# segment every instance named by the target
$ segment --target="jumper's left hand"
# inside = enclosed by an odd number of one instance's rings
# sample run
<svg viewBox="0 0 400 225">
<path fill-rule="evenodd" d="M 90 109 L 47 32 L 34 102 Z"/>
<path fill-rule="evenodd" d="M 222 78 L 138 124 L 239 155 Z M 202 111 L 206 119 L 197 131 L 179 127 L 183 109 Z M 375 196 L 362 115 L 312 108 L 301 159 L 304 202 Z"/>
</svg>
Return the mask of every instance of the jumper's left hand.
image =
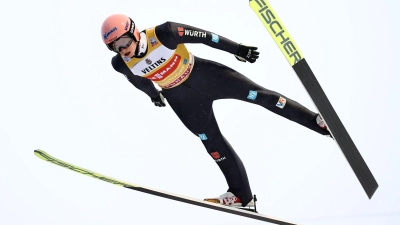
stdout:
<svg viewBox="0 0 400 225">
<path fill-rule="evenodd" d="M 250 63 L 254 63 L 259 57 L 259 52 L 255 50 L 259 49 L 256 47 L 239 44 L 239 48 L 235 56 L 237 59 L 238 60 L 244 62 L 249 61 Z"/>
<path fill-rule="evenodd" d="M 157 97 L 153 98 L 151 98 L 151 99 L 155 106 L 161 107 L 165 107 L 166 106 L 165 101 L 165 99 L 161 91 L 159 91 L 159 95 Z"/>
</svg>

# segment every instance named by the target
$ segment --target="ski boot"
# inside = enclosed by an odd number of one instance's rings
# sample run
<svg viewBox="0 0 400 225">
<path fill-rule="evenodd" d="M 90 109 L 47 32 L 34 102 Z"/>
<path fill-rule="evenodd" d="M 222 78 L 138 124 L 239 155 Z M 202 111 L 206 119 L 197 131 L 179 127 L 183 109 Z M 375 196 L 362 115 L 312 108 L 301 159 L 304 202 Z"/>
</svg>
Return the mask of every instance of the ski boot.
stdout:
<svg viewBox="0 0 400 225">
<path fill-rule="evenodd" d="M 323 129 L 327 130 L 329 133 L 330 134 L 326 135 L 325 136 L 333 138 L 330 131 L 325 122 L 319 113 L 316 118 L 316 122 L 319 126 L 320 127 Z"/>
<path fill-rule="evenodd" d="M 255 202 L 257 201 L 255 194 L 254 197 L 247 205 L 243 207 L 240 198 L 236 196 L 232 193 L 231 192 L 227 192 L 215 198 L 207 198 L 203 200 L 206 201 L 227 206 L 245 210 L 253 212 L 257 212 L 256 210 L 256 206 Z"/>
</svg>

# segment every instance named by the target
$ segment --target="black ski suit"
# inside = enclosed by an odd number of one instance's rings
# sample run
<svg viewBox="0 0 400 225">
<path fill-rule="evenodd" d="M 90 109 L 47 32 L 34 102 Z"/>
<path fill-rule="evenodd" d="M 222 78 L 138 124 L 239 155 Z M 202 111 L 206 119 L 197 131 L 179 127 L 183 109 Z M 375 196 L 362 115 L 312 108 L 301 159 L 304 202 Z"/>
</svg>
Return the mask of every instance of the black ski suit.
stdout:
<svg viewBox="0 0 400 225">
<path fill-rule="evenodd" d="M 264 88 L 238 72 L 222 64 L 195 56 L 195 63 L 189 78 L 179 86 L 169 89 L 163 89 L 162 92 L 171 107 L 182 122 L 194 135 L 199 136 L 207 151 L 220 168 L 226 179 L 228 186 L 228 190 L 241 199 L 244 207 L 253 197 L 244 165 L 232 147 L 221 133 L 214 115 L 212 105 L 214 100 L 223 99 L 235 99 L 259 105 L 272 112 L 304 126 L 323 135 L 329 135 L 328 131 L 319 127 L 316 121 L 317 113 L 313 112 L 284 95 Z M 217 49 L 236 54 L 240 45 L 220 35 L 217 43 L 210 38 L 202 38 L 186 35 L 178 35 L 177 29 L 178 27 L 190 30 L 205 32 L 208 37 L 212 36 L 211 32 L 188 25 L 171 22 L 167 22 L 155 27 L 155 32 L 161 43 L 169 49 L 175 49 L 179 43 L 201 43 Z M 125 75 L 134 86 L 144 92 L 151 98 L 156 98 L 159 94 L 152 81 L 142 77 L 134 75 L 124 62 L 121 56 L 118 54 L 112 58 L 112 64 L 115 70 Z"/>
</svg>

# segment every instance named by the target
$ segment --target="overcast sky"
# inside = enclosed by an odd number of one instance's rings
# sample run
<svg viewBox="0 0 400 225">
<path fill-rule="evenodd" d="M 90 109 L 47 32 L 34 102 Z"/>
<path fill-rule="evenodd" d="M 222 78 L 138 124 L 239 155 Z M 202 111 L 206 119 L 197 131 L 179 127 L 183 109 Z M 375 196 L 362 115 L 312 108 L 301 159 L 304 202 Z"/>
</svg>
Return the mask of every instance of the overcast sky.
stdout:
<svg viewBox="0 0 400 225">
<path fill-rule="evenodd" d="M 101 43 L 100 28 L 103 19 L 113 13 L 124 13 L 130 15 L 141 29 L 171 21 L 183 23 L 211 31 L 237 42 L 259 47 L 260 59 L 254 64 L 238 62 L 231 54 L 199 44 L 187 44 L 188 49 L 195 55 L 217 61 L 233 68 L 265 87 L 288 96 L 315 111 L 314 105 L 291 67 L 246 1 L 193 1 L 122 1 L 76 1 L 23 0 L 4 3 L 1 8 L 0 143 L 0 225 L 33 224 L 49 225 L 90 224 L 103 225 L 116 224 L 237 225 L 246 223 L 251 225 L 266 224 L 255 220 L 186 204 L 122 188 L 78 174 L 45 162 L 34 156 L 33 150 L 39 148 L 60 159 L 125 181 L 200 199 L 217 196 L 225 192 L 227 188 L 224 177 L 197 137 L 188 131 L 169 107 L 161 108 L 155 107 L 148 97 L 128 82 L 124 76 L 114 71 L 110 63 L 113 54 Z M 342 153 L 335 142 L 274 114 L 258 106 L 234 100 L 215 101 L 214 109 L 221 130 L 244 162 L 253 191 L 258 197 L 258 209 L 260 213 L 307 225 L 367 225 L 400 224 L 400 171 L 399 110 L 400 81 L 399 77 L 400 3 L 394 0 L 371 1 L 351 0 L 326 1 L 310 0 L 269 0 L 304 55 L 339 116 L 378 182 L 380 186 L 372 199 L 368 198 Z"/>
</svg>

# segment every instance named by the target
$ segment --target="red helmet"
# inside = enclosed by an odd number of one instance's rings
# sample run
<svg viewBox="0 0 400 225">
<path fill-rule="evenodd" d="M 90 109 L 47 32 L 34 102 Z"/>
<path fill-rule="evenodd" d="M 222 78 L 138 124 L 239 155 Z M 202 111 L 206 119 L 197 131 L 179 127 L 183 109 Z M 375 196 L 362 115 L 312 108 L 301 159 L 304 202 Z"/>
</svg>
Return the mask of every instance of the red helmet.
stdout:
<svg viewBox="0 0 400 225">
<path fill-rule="evenodd" d="M 130 36 L 137 43 L 140 39 L 139 31 L 135 24 L 131 18 L 125 15 L 121 14 L 113 14 L 105 19 L 102 25 L 101 29 L 101 33 L 103 41 L 111 51 L 114 51 L 113 46 L 112 46 L 114 42 L 122 36 L 126 34 Z"/>
</svg>

